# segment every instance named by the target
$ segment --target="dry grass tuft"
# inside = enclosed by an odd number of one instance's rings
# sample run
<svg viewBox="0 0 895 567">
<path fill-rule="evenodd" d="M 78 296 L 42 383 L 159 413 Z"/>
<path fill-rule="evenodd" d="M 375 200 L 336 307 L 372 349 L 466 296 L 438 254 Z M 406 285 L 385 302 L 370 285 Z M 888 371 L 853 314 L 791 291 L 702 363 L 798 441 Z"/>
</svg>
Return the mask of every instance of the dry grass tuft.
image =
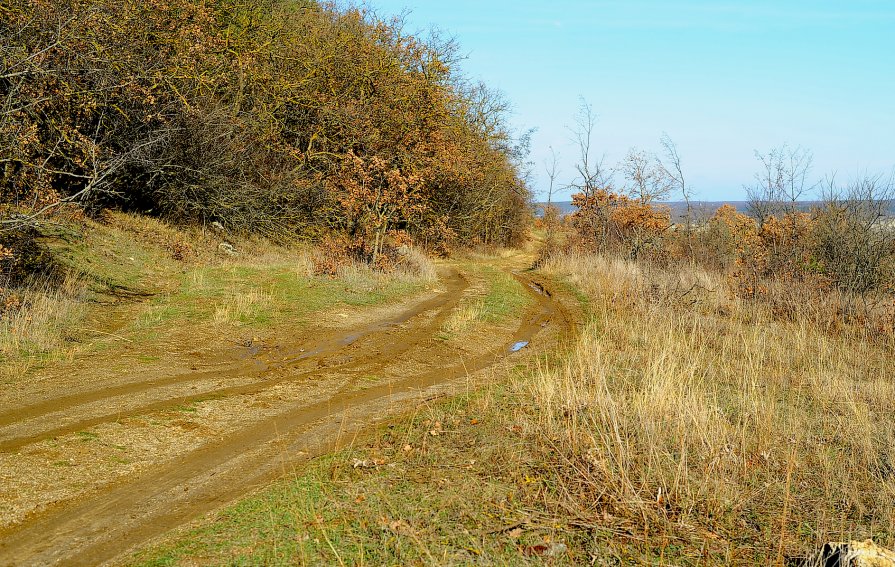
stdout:
<svg viewBox="0 0 895 567">
<path fill-rule="evenodd" d="M 74 324 L 81 319 L 85 309 L 86 285 L 77 277 L 70 277 L 59 283 L 46 281 L 41 285 L 35 285 L 17 290 L 17 306 L 0 315 L 0 361 L 2 365 L 1 377 L 8 373 L 14 376 L 26 372 L 30 366 L 39 362 L 33 355 L 51 352 L 61 353 L 70 333 L 75 331 Z"/>
<path fill-rule="evenodd" d="M 247 291 L 235 290 L 227 294 L 225 298 L 215 308 L 213 319 L 216 324 L 239 324 L 256 317 L 261 308 L 269 305 L 274 300 L 262 289 L 252 289 Z"/>
<path fill-rule="evenodd" d="M 441 331 L 447 336 L 454 336 L 464 332 L 472 326 L 480 317 L 482 313 L 482 306 L 481 302 L 475 302 L 462 305 L 452 312 L 443 325 Z"/>
<path fill-rule="evenodd" d="M 871 538 L 888 547 L 895 543 L 895 389 L 892 346 L 868 342 L 843 334 L 831 335 L 797 317 L 789 322 L 774 316 L 769 307 L 724 297 L 722 280 L 692 269 L 655 273 L 629 262 L 593 256 L 566 256 L 549 261 L 544 270 L 579 285 L 591 300 L 592 318 L 567 360 L 553 368 L 541 368 L 534 377 L 516 385 L 535 407 L 529 414 L 531 433 L 558 477 L 551 504 L 585 524 L 599 525 L 617 534 L 611 542 L 595 540 L 594 545 L 620 546 L 643 560 L 676 556 L 675 562 L 711 555 L 713 561 L 761 564 L 808 551 L 824 542 Z"/>
<path fill-rule="evenodd" d="M 404 278 L 422 283 L 432 283 L 436 282 L 438 278 L 435 266 L 430 258 L 424 253 L 418 249 L 414 248 L 410 248 L 400 261 L 396 270 L 399 276 Z"/>
</svg>

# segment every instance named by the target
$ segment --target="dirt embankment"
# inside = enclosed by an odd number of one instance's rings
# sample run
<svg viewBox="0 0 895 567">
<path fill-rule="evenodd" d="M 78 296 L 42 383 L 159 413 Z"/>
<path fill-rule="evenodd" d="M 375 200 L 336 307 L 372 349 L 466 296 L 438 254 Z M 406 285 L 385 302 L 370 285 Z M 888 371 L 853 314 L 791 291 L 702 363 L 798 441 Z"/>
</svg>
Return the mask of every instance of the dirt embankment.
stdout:
<svg viewBox="0 0 895 567">
<path fill-rule="evenodd" d="M 514 274 L 530 296 L 530 308 L 507 322 L 482 327 L 465 337 L 445 341 L 441 329 L 463 302 L 481 293 L 482 283 L 454 266 L 442 270 L 440 289 L 401 305 L 342 315 L 345 323 L 318 325 L 312 332 L 244 346 L 204 369 L 173 375 L 162 367 L 146 372 L 114 373 L 81 386 L 77 375 L 56 378 L 51 394 L 37 397 L 24 386 L 0 406 L 0 467 L 3 483 L 0 501 L 0 564 L 101 564 L 142 543 L 218 507 L 287 472 L 311 456 L 350 442 L 364 427 L 398 413 L 415 402 L 475 379 L 477 372 L 521 355 L 516 352 L 543 348 L 572 325 L 567 314 L 542 283 L 527 275 Z"/>
</svg>

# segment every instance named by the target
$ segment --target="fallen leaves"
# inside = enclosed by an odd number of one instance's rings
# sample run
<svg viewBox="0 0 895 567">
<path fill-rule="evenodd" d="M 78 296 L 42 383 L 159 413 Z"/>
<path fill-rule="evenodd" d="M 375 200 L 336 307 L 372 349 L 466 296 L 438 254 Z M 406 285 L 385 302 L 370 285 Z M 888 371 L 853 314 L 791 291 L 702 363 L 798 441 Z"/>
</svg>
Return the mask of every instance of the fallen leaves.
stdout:
<svg viewBox="0 0 895 567">
<path fill-rule="evenodd" d="M 380 466 L 386 464 L 386 460 L 381 458 L 367 459 L 362 459 L 354 458 L 352 464 L 352 468 L 357 469 L 372 469 Z"/>
</svg>

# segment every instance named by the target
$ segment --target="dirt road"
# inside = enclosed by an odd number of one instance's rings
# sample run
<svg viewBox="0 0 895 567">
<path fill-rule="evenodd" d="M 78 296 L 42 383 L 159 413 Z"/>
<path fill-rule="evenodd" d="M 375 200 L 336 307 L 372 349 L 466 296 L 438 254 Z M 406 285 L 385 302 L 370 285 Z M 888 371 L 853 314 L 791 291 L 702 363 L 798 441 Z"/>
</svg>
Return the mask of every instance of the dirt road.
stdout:
<svg viewBox="0 0 895 567">
<path fill-rule="evenodd" d="M 364 428 L 412 407 L 413 403 L 475 380 L 481 371 L 548 344 L 571 327 L 568 316 L 544 286 L 529 275 L 515 275 L 535 301 L 511 326 L 494 326 L 463 342 L 439 340 L 439 331 L 461 302 L 475 292 L 476 283 L 456 268 L 446 268 L 438 291 L 396 307 L 375 310 L 338 328 L 321 326 L 310 333 L 263 345 L 248 344 L 213 368 L 171 375 L 158 372 L 114 374 L 81 387 L 74 377 L 54 394 L 37 400 L 26 393 L 0 406 L 0 500 L 5 528 L 0 529 L 0 563 L 12 565 L 93 565 L 114 562 L 136 546 L 223 505 L 284 474 L 308 458 L 348 443 Z"/>
</svg>

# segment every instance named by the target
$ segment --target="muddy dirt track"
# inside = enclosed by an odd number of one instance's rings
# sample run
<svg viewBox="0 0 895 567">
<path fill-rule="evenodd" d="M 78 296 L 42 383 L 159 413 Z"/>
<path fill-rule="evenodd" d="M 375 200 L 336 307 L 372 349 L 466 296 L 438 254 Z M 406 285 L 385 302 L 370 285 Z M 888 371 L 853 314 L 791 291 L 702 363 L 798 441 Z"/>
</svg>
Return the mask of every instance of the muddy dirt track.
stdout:
<svg viewBox="0 0 895 567">
<path fill-rule="evenodd" d="M 370 312 L 369 318 L 338 329 L 316 329 L 312 336 L 285 337 L 279 344 L 248 345 L 231 360 L 214 368 L 172 375 L 128 373 L 90 382 L 83 390 L 73 386 L 39 400 L 27 397 L 0 405 L 0 465 L 6 528 L 0 529 L 0 565 L 95 565 L 123 560 L 130 550 L 292 471 L 306 459 L 348 443 L 364 428 L 413 407 L 421 400 L 467 385 L 482 371 L 545 347 L 572 327 L 568 315 L 543 284 L 529 275 L 514 275 L 534 299 L 530 308 L 510 326 L 492 329 L 460 346 L 437 338 L 440 329 L 462 301 L 475 292 L 475 283 L 454 267 L 442 270 L 440 290 L 393 308 Z M 79 467 L 64 478 L 51 469 L 61 454 Z M 109 452 L 140 456 L 105 466 Z M 177 411 L 199 403 L 201 410 Z"/>
</svg>

